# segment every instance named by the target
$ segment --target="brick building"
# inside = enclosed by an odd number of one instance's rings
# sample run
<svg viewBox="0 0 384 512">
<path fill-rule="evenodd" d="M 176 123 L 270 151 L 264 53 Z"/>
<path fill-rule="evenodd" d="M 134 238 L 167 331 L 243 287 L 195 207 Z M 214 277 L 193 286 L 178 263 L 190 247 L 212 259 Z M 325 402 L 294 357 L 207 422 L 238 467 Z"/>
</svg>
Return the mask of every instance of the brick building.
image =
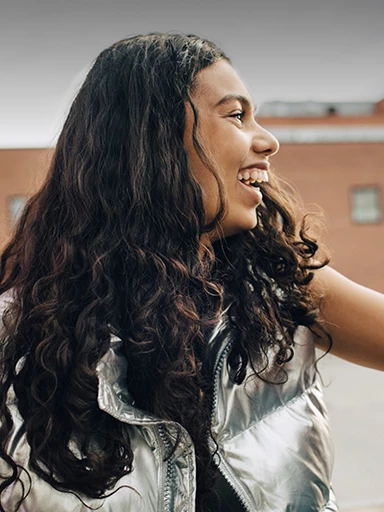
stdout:
<svg viewBox="0 0 384 512">
<path fill-rule="evenodd" d="M 376 104 L 372 103 L 329 104 L 325 103 L 287 104 L 284 117 L 276 115 L 279 109 L 272 103 L 263 108 L 270 116 L 262 115 L 258 122 L 274 133 L 281 143 L 280 151 L 272 160 L 277 173 L 296 186 L 302 196 L 305 208 L 310 211 L 319 211 L 315 204 L 325 211 L 326 226 L 325 241 L 330 250 L 332 265 L 347 276 L 364 285 L 384 293 L 384 225 L 383 211 L 384 169 L 384 100 Z"/>
<path fill-rule="evenodd" d="M 260 113 L 259 122 L 277 136 L 281 144 L 280 152 L 272 159 L 276 172 L 295 185 L 303 199 L 304 206 L 310 211 L 319 210 L 318 206 L 325 211 L 327 231 L 324 240 L 330 249 L 333 267 L 360 283 L 384 292 L 384 233 L 383 210 L 384 170 L 384 100 L 378 103 L 342 103 L 336 104 L 312 102 L 302 103 L 287 103 L 277 102 L 264 105 Z M 10 233 L 13 221 L 27 196 L 35 190 L 45 175 L 53 149 L 6 149 L 0 151 L 0 244 L 4 243 Z"/>
<path fill-rule="evenodd" d="M 4 245 L 11 232 L 14 221 L 23 205 L 27 197 L 37 190 L 47 171 L 51 157 L 53 153 L 53 149 L 45 149 L 38 148 L 34 149 L 0 149 L 0 246 Z"/>
</svg>

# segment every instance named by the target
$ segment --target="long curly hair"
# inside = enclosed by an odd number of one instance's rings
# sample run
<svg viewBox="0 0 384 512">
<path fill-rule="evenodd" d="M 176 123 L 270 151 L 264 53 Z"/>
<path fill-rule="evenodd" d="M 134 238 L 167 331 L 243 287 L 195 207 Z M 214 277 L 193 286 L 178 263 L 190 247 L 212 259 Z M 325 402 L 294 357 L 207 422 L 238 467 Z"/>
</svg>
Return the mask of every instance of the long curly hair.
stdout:
<svg viewBox="0 0 384 512">
<path fill-rule="evenodd" d="M 247 365 L 263 355 L 271 342 L 276 344 L 276 365 L 282 365 L 292 355 L 293 335 L 297 325 L 316 326 L 317 305 L 308 288 L 314 270 L 322 265 L 314 263 L 317 244 L 299 224 L 290 194 L 274 175 L 263 188 L 264 202 L 258 209 L 258 227 L 212 244 L 201 235 L 218 225 L 226 212 L 225 192 L 219 174 L 210 166 L 219 186 L 220 206 L 213 222 L 205 225 L 202 189 L 192 175 L 183 140 L 188 102 L 195 114 L 193 136 L 196 151 L 210 163 L 198 130 L 198 116 L 192 100 L 195 77 L 200 70 L 227 56 L 212 43 L 193 35 L 151 34 L 122 40 L 100 53 L 73 103 L 61 133 L 45 184 L 29 201 L 0 260 L 0 294 L 10 292 L 13 298 L 3 317 L 4 328 L 1 335 L 0 454 L 11 470 L 0 486 L 0 495 L 19 478 L 19 466 L 7 453 L 7 441 L 13 425 L 7 402 L 9 391 L 14 390 L 30 447 L 30 468 L 54 487 L 97 498 L 105 496 L 124 474 L 131 472 L 134 455 L 125 426 L 98 408 L 96 366 L 109 347 L 112 326 L 124 342 L 129 387 L 139 407 L 184 426 L 194 441 L 197 465 L 197 510 L 204 510 L 204 496 L 212 488 L 216 472 L 209 449 L 211 377 L 204 369 L 204 356 L 208 333 L 222 312 L 224 297 L 230 297 L 237 335 L 230 358 L 235 382 L 242 383 Z M 67 446 L 74 434 L 84 457 L 78 459 Z M 96 451 L 91 441 L 96 429 L 100 448 Z"/>
</svg>

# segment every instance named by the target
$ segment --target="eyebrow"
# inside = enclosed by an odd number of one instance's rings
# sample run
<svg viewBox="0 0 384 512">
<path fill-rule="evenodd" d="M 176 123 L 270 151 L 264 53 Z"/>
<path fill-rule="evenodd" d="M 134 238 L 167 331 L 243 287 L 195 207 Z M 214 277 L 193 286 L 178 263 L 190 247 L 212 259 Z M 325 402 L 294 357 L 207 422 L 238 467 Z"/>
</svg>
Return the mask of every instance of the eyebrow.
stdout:
<svg viewBox="0 0 384 512">
<path fill-rule="evenodd" d="M 242 105 L 242 106 L 254 111 L 254 116 L 256 113 L 257 108 L 255 107 L 253 110 L 253 106 L 249 98 L 243 95 L 231 93 L 226 95 L 222 98 L 216 103 L 215 107 L 217 107 L 230 102 L 233 101 L 239 101 Z"/>
</svg>

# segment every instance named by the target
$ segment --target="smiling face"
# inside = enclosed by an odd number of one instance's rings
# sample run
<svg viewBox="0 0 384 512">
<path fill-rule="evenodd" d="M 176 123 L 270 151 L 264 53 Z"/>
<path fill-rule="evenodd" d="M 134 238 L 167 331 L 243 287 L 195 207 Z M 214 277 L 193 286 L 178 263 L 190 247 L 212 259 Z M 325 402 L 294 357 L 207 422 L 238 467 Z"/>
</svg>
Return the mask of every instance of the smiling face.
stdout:
<svg viewBox="0 0 384 512">
<path fill-rule="evenodd" d="M 275 137 L 265 130 L 255 121 L 253 103 L 247 90 L 232 66 L 225 60 L 221 60 L 199 72 L 196 79 L 192 100 L 198 115 L 197 137 L 202 143 L 204 151 L 213 158 L 217 170 L 224 184 L 227 201 L 227 212 L 219 226 L 209 234 L 212 241 L 224 236 L 230 236 L 241 231 L 254 228 L 257 223 L 256 207 L 262 202 L 262 194 L 258 188 L 243 182 L 255 179 L 265 181 L 269 167 L 268 158 L 278 151 L 279 145 Z M 193 144 L 192 137 L 193 122 L 194 118 L 191 107 L 187 104 L 186 130 L 184 140 L 190 162 L 192 173 L 202 187 L 207 222 L 211 221 L 216 215 L 219 205 L 219 194 L 216 179 L 200 158 Z"/>
</svg>

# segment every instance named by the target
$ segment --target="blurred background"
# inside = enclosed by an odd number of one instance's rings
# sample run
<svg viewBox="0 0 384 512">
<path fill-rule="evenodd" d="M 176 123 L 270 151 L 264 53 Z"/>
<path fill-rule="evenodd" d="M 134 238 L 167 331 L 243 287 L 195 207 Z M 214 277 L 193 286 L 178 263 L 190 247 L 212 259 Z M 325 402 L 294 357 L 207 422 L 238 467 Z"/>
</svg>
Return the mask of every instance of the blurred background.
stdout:
<svg viewBox="0 0 384 512">
<path fill-rule="evenodd" d="M 170 31 L 193 32 L 213 40 L 226 51 L 257 104 L 259 121 L 280 139 L 281 150 L 273 159 L 275 171 L 299 189 L 306 211 L 324 211 L 326 229 L 322 236 L 330 251 L 332 265 L 347 277 L 384 293 L 384 234 L 383 211 L 384 167 L 384 0 L 378 0 L 287 0 L 258 2 L 254 0 L 166 0 L 159 2 L 144 0 L 65 0 L 0 0 L 0 246 L 5 243 L 26 200 L 44 179 L 57 137 L 72 99 L 93 60 L 105 47 L 126 36 L 140 33 Z M 335 444 L 334 484 L 341 512 L 384 511 L 384 374 L 356 366 L 328 355 L 320 362 Z"/>
</svg>

